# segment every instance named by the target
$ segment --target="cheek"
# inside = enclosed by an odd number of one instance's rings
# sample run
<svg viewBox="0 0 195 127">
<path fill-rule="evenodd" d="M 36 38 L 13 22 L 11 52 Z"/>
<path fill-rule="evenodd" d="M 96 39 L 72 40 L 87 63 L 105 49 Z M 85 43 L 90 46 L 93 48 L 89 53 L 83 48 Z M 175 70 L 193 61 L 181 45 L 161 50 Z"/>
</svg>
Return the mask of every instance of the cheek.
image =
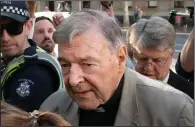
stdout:
<svg viewBox="0 0 195 127">
<path fill-rule="evenodd" d="M 19 49 L 23 48 L 25 44 L 26 43 L 24 38 L 26 37 L 22 36 L 16 36 L 13 40 L 13 44 L 15 44 L 16 48 Z M 20 39 L 21 38 L 23 39 Z"/>
<path fill-rule="evenodd" d="M 118 85 L 117 82 L 118 82 L 117 79 L 117 75 L 119 71 L 118 67 L 117 67 L 113 65 L 117 65 L 113 63 L 112 65 L 107 66 L 107 68 L 105 69 L 99 69 L 96 73 L 92 74 L 90 79 L 93 79 L 93 80 L 91 80 L 91 82 L 93 81 L 94 84 L 96 84 L 97 91 L 101 94 L 103 100 L 106 101 L 107 101 L 117 86 Z M 95 78 L 96 76 L 96 80 Z"/>
<path fill-rule="evenodd" d="M 44 37 L 43 35 L 39 34 L 35 34 L 33 39 L 34 39 L 35 42 L 39 44 L 40 44 Z"/>
<path fill-rule="evenodd" d="M 94 94 L 97 98 L 101 98 L 102 101 L 105 102 L 108 100 L 113 92 L 112 93 L 113 89 L 113 85 L 115 84 L 112 83 L 110 78 L 112 78 L 112 75 L 99 74 L 99 75 L 93 74 L 95 75 L 90 75 L 90 77 L 86 78 L 93 89 Z M 114 80 L 113 78 L 112 80 Z"/>
<path fill-rule="evenodd" d="M 50 33 L 49 36 L 50 39 L 53 40 L 53 33 Z"/>
<path fill-rule="evenodd" d="M 63 81 L 64 79 L 65 87 L 68 83 L 68 76 L 63 74 Z M 62 72 L 63 73 L 63 69 Z"/>
<path fill-rule="evenodd" d="M 162 68 L 157 68 L 155 69 L 156 77 L 159 79 L 157 80 L 161 80 L 164 79 L 169 71 L 169 67 L 166 67 Z"/>
</svg>

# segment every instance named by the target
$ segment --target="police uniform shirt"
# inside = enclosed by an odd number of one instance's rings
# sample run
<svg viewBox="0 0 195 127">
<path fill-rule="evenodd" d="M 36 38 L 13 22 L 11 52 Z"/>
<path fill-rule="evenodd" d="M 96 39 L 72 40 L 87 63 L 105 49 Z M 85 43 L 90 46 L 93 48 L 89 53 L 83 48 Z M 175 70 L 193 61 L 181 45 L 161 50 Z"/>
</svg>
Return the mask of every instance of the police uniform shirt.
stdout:
<svg viewBox="0 0 195 127">
<path fill-rule="evenodd" d="M 7 81 L 4 85 L 3 88 L 5 101 L 26 111 L 30 112 L 34 110 L 39 108 L 42 103 L 47 97 L 53 93 L 58 90 L 58 85 L 59 83 L 58 78 L 55 72 L 49 67 L 44 64 L 39 63 L 38 60 L 33 60 L 28 63 L 29 64 L 24 64 L 21 69 L 16 71 Z"/>
<path fill-rule="evenodd" d="M 121 80 L 117 89 L 113 95 L 110 100 L 109 100 L 104 104 L 99 106 L 98 109 L 90 111 L 80 109 L 80 115 L 79 126 L 113 126 L 115 121 L 116 116 L 118 109 L 121 97 L 122 91 L 123 86 L 124 76 L 123 77 Z"/>
</svg>

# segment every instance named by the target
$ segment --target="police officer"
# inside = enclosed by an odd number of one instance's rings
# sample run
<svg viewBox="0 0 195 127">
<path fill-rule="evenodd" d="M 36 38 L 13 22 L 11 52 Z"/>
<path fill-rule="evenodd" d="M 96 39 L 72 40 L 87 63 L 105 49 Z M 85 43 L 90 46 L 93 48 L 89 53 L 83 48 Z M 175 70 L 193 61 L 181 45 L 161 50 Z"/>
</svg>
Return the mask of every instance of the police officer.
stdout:
<svg viewBox="0 0 195 127">
<path fill-rule="evenodd" d="M 60 67 L 52 57 L 43 50 L 35 45 L 37 44 L 31 40 L 28 40 L 28 35 L 32 27 L 32 22 L 29 17 L 29 14 L 27 10 L 27 3 L 24 1 L 1 1 L 0 7 L 1 13 L 1 18 L 0 22 L 1 28 L 1 51 L 4 57 L 8 60 L 7 65 L 4 69 L 2 69 L 3 72 L 1 76 L 1 90 L 2 94 L 1 99 L 26 111 L 33 111 L 34 109 L 38 109 L 42 102 L 50 95 L 54 92 L 63 87 L 63 83 L 62 76 L 60 73 Z"/>
</svg>

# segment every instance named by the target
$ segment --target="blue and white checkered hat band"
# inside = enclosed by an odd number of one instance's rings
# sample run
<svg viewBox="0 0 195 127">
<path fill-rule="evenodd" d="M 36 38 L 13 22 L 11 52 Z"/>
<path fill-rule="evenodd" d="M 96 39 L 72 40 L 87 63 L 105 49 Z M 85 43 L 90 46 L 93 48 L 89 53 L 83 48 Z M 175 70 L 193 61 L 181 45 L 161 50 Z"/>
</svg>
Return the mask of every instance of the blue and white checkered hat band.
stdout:
<svg viewBox="0 0 195 127">
<path fill-rule="evenodd" d="M 28 12 L 25 10 L 21 9 L 17 7 L 9 6 L 3 6 L 1 10 L 1 12 L 11 13 L 20 15 L 28 17 Z"/>
</svg>

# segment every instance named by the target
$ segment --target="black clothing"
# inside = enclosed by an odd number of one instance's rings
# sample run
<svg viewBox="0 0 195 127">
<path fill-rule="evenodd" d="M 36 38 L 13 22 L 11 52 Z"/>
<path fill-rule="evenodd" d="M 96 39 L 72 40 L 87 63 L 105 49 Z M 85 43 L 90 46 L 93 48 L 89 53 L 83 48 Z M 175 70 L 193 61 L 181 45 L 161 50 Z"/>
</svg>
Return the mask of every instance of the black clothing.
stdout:
<svg viewBox="0 0 195 127">
<path fill-rule="evenodd" d="M 189 81 L 193 83 L 194 83 L 194 70 L 191 72 L 187 72 L 182 68 L 180 58 L 180 56 L 181 52 L 178 57 L 177 62 L 175 68 L 176 71 L 178 75 L 179 75 L 185 78 Z"/>
<path fill-rule="evenodd" d="M 184 78 L 176 74 L 172 71 L 170 69 L 170 76 L 169 74 L 168 84 L 181 91 L 185 93 L 191 97 L 193 100 L 194 98 L 194 84 L 190 82 L 189 82 Z"/>
<path fill-rule="evenodd" d="M 58 83 L 59 85 L 58 77 L 55 72 L 51 67 L 44 64 L 37 59 L 32 59 L 25 61 L 25 63 L 19 66 L 21 67 L 13 73 L 11 75 L 7 80 L 3 86 L 2 88 L 5 101 L 26 111 L 31 112 L 36 109 L 39 109 L 40 106 L 45 99 L 53 93 L 58 90 Z M 35 45 L 36 44 L 31 41 L 33 40 L 30 40 L 31 47 L 26 49 L 25 52 L 28 52 L 28 54 L 33 53 L 35 49 L 36 51 Z"/>
<path fill-rule="evenodd" d="M 118 109 L 120 101 L 123 85 L 124 77 L 124 75 L 120 82 L 118 87 L 113 96 L 112 96 L 110 100 L 109 100 L 104 104 L 99 106 L 97 110 L 95 110 L 89 111 L 80 109 L 80 115 L 79 126 L 113 126 L 114 124 L 115 119 Z"/>
</svg>

